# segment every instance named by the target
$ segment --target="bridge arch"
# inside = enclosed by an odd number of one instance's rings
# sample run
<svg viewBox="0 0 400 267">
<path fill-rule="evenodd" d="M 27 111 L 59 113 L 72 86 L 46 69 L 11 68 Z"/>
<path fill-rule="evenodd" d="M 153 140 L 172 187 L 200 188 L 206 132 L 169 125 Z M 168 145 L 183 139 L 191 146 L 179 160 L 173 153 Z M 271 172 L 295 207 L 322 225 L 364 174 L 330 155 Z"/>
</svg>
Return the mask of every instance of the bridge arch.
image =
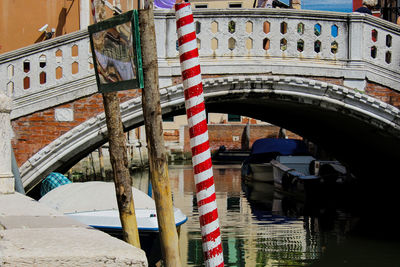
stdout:
<svg viewBox="0 0 400 267">
<path fill-rule="evenodd" d="M 389 167 L 395 166 L 390 164 L 400 160 L 400 111 L 392 106 L 365 94 L 342 86 L 316 80 L 291 76 L 264 75 L 256 76 L 241 76 L 204 79 L 204 95 L 207 108 L 207 112 L 217 112 L 243 115 L 270 122 L 283 127 L 307 138 L 323 147 L 344 163 L 350 163 L 356 172 L 361 174 L 370 173 L 376 174 L 382 171 L 380 167 L 384 164 Z M 41 181 L 51 171 L 64 171 L 68 169 L 96 148 L 107 141 L 107 130 L 104 113 L 86 121 L 60 137 L 42 149 L 21 166 L 20 170 L 24 186 L 28 191 Z M 160 90 L 161 102 L 163 114 L 177 115 L 185 112 L 184 103 L 185 103 L 182 84 L 165 88 Z M 129 130 L 135 128 L 143 124 L 143 116 L 141 104 L 141 97 L 137 97 L 121 104 L 121 112 L 124 129 Z M 364 172 L 366 163 L 371 168 Z M 391 172 L 389 168 L 385 171 Z"/>
</svg>

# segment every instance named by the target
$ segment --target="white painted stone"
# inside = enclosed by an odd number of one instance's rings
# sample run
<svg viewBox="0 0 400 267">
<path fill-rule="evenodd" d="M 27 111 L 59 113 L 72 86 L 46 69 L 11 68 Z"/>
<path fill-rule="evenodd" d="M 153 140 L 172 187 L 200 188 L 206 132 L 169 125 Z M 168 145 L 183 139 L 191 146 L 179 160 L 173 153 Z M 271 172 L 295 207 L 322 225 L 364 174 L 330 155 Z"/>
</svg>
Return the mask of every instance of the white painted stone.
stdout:
<svg viewBox="0 0 400 267">
<path fill-rule="evenodd" d="M 67 122 L 74 121 L 74 114 L 73 109 L 67 108 L 59 108 L 55 109 L 55 120 L 58 121 L 63 122 Z"/>
<path fill-rule="evenodd" d="M 365 91 L 366 82 L 365 80 L 349 79 L 345 79 L 344 82 L 344 86 L 351 87 L 349 88 L 354 88 L 361 91 Z"/>
<path fill-rule="evenodd" d="M 10 114 L 12 107 L 12 102 L 11 98 L 7 96 L 0 91 L 0 194 L 14 193 L 14 179 L 11 168 L 11 133 Z"/>
</svg>

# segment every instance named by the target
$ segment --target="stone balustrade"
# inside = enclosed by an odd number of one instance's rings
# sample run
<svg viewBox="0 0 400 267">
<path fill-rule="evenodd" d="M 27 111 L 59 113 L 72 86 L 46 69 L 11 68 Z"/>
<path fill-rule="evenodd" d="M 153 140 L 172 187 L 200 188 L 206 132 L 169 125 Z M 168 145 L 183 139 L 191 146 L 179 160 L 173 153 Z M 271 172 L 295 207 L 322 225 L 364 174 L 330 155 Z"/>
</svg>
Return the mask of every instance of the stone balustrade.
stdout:
<svg viewBox="0 0 400 267">
<path fill-rule="evenodd" d="M 238 75 L 271 74 L 344 78 L 344 85 L 363 90 L 367 79 L 396 90 L 400 90 L 400 42 L 400 27 L 392 23 L 374 17 L 356 13 L 344 13 L 281 9 L 265 9 L 231 10 L 207 10 L 195 11 L 197 39 L 203 75 Z M 92 94 L 97 91 L 87 30 L 83 30 L 0 55 L 0 89 L 13 98 L 14 108 L 11 114 L 11 119 Z M 156 10 L 155 17 L 160 86 L 165 87 L 173 84 L 173 77 L 180 77 L 180 67 L 178 54 L 175 15 L 173 11 Z"/>
</svg>

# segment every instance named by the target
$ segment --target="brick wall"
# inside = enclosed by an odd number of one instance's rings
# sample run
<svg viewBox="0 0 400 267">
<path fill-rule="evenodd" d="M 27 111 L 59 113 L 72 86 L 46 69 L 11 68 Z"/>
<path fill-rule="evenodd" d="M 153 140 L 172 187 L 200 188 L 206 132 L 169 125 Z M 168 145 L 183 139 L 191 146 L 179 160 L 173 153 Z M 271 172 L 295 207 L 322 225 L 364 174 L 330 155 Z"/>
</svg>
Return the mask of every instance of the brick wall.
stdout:
<svg viewBox="0 0 400 267">
<path fill-rule="evenodd" d="M 386 87 L 374 83 L 368 82 L 365 91 L 368 95 L 372 96 L 384 102 L 394 106 L 398 108 L 400 108 L 400 93 Z"/>
<path fill-rule="evenodd" d="M 12 121 L 12 126 L 14 130 L 15 136 L 12 141 L 12 145 L 15 153 L 18 164 L 20 166 L 41 149 L 62 135 L 80 124 L 104 111 L 102 96 L 101 94 L 96 94 L 89 97 L 83 98 L 70 103 L 59 106 L 16 119 Z M 73 121 L 57 121 L 55 117 L 55 110 L 60 108 L 73 109 Z M 118 93 L 121 103 L 135 97 L 140 93 L 136 90 L 127 90 Z"/>
<path fill-rule="evenodd" d="M 210 145 L 211 152 L 218 150 L 221 145 L 224 145 L 228 150 L 241 149 L 242 140 L 244 131 L 246 125 L 215 124 L 210 124 L 212 125 L 208 125 L 208 129 Z M 278 137 L 279 132 L 280 128 L 276 126 L 272 125 L 250 125 L 250 139 L 249 146 L 251 147 L 255 140 L 262 138 L 274 138 Z M 190 140 L 189 133 L 187 125 L 184 130 L 185 137 L 184 142 L 184 152 L 186 153 L 191 152 L 190 147 Z M 301 137 L 291 132 L 286 131 L 287 138 L 293 138 L 300 139 Z"/>
</svg>

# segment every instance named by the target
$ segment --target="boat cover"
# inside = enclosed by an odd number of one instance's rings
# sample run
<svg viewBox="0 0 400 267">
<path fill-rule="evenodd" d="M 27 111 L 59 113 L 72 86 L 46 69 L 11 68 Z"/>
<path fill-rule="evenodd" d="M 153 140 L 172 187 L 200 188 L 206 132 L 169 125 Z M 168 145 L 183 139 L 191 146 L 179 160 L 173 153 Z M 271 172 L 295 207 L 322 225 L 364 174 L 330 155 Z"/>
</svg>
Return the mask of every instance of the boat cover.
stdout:
<svg viewBox="0 0 400 267">
<path fill-rule="evenodd" d="M 265 138 L 256 140 L 253 144 L 250 155 L 246 162 L 253 163 L 268 163 L 275 158 L 280 155 L 308 155 L 310 154 L 305 143 L 301 140 L 294 139 L 272 138 Z"/>
<path fill-rule="evenodd" d="M 294 155 L 309 154 L 306 144 L 301 140 L 294 139 L 272 138 L 262 138 L 264 139 L 259 139 L 254 142 L 251 150 L 251 154 L 259 154 L 266 153 L 277 152 L 281 155 Z"/>
<path fill-rule="evenodd" d="M 110 182 L 100 182 L 92 181 L 94 182 L 74 183 L 66 184 L 51 190 L 38 201 L 64 213 L 82 212 L 103 210 L 118 209 L 114 183 Z M 155 202 L 147 195 L 143 192 L 133 187 L 132 188 L 133 198 L 135 209 L 141 208 L 144 209 L 155 209 Z"/>
<path fill-rule="evenodd" d="M 122 228 L 119 216 L 118 206 L 115 191 L 114 183 L 110 182 L 95 182 L 73 183 L 66 184 L 55 188 L 42 197 L 39 202 L 59 211 L 72 218 L 80 222 L 93 227 L 101 229 L 120 229 Z M 141 231 L 158 231 L 158 223 L 156 213 L 156 208 L 154 200 L 142 191 L 132 187 L 133 198 L 138 230 Z M 178 226 L 186 222 L 187 216 L 179 209 L 174 207 L 175 224 Z"/>
</svg>

